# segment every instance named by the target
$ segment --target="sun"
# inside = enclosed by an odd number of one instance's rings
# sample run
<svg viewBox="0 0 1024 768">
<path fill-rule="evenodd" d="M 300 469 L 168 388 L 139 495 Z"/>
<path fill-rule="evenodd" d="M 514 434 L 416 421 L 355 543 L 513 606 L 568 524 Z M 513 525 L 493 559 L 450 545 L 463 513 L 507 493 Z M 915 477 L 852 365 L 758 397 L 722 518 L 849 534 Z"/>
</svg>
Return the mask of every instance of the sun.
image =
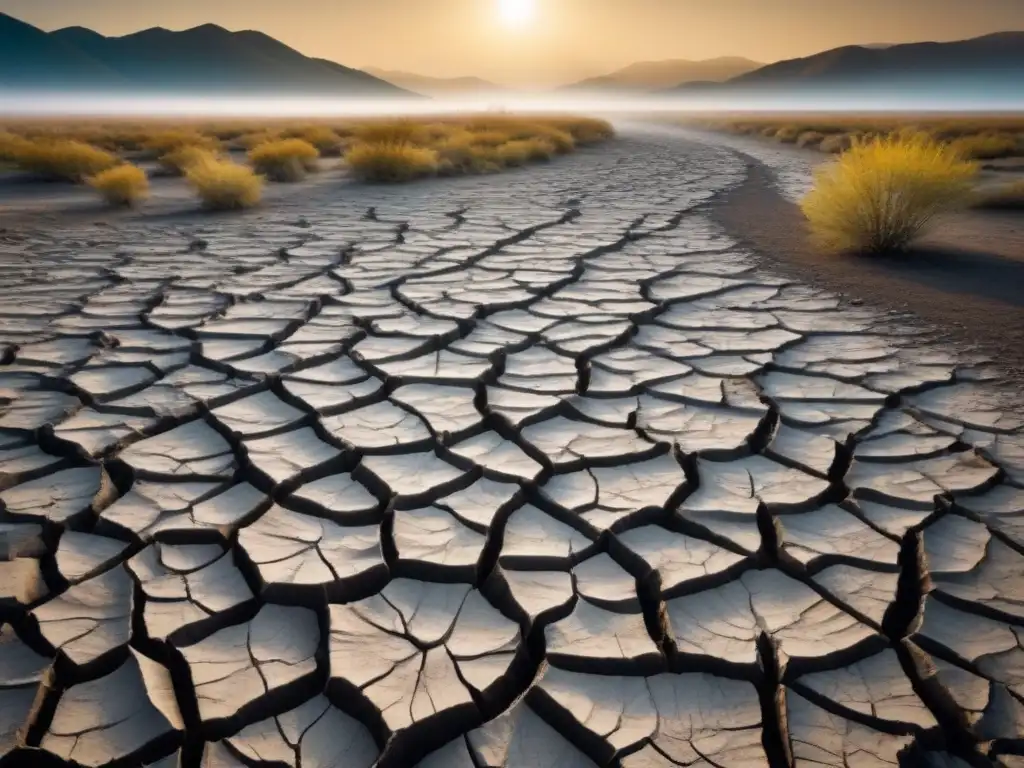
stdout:
<svg viewBox="0 0 1024 768">
<path fill-rule="evenodd" d="M 498 10 L 501 21 L 505 26 L 518 28 L 528 25 L 533 18 L 534 14 L 534 0 L 497 0 L 498 4 Z"/>
</svg>

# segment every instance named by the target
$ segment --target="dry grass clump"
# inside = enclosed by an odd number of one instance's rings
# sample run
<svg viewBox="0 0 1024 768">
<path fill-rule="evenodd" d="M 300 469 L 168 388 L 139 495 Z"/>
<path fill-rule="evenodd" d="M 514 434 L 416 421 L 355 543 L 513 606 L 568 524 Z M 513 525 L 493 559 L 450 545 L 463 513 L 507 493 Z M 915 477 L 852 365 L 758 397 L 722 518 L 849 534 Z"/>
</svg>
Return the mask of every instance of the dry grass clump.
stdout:
<svg viewBox="0 0 1024 768">
<path fill-rule="evenodd" d="M 90 177 L 115 166 L 122 162 L 116 155 L 88 144 L 72 140 L 46 140 L 28 141 L 16 149 L 15 155 L 12 159 L 20 168 L 53 179 L 67 180 L 79 183 Z"/>
<path fill-rule="evenodd" d="M 219 154 L 205 147 L 193 145 L 185 145 L 173 150 L 162 156 L 159 161 L 162 169 L 170 175 L 183 176 L 193 165 L 219 159 Z"/>
<path fill-rule="evenodd" d="M 995 210 L 1024 210 L 1024 180 L 986 188 L 976 192 L 971 202 L 973 207 L 977 208 Z"/>
<path fill-rule="evenodd" d="M 16 164 L 21 156 L 25 153 L 27 147 L 31 145 L 30 141 L 19 135 L 5 131 L 0 131 L 0 162 Z"/>
<path fill-rule="evenodd" d="M 614 133 L 610 125 L 603 121 L 584 118 L 522 118 L 510 116 L 483 116 L 467 119 L 440 120 L 427 123 L 417 123 L 407 120 L 372 122 L 353 128 L 354 143 L 345 156 L 358 178 L 375 181 L 402 181 L 435 174 L 447 176 L 492 173 L 534 162 L 549 161 L 554 155 L 572 152 L 579 145 L 590 144 L 610 138 Z"/>
<path fill-rule="evenodd" d="M 215 152 L 220 149 L 220 141 L 214 136 L 208 135 L 192 130 L 163 130 L 151 134 L 143 142 L 143 148 L 149 152 L 154 158 L 160 158 L 185 147 L 193 147 Z"/>
<path fill-rule="evenodd" d="M 819 150 L 831 154 L 839 154 L 851 148 L 855 138 L 852 134 L 843 133 L 841 134 L 835 134 L 827 136 L 817 145 Z"/>
<path fill-rule="evenodd" d="M 1020 144 L 1015 136 L 1006 134 L 980 134 L 972 136 L 965 136 L 952 140 L 951 145 L 965 158 L 978 160 L 1011 157 L 1024 153 Z"/>
<path fill-rule="evenodd" d="M 316 170 L 319 153 L 316 147 L 310 143 L 301 139 L 293 138 L 263 143 L 250 150 L 248 157 L 255 170 L 273 181 L 284 182 L 296 182 L 304 179 L 308 171 Z"/>
<path fill-rule="evenodd" d="M 577 145 L 591 145 L 612 139 L 615 135 L 612 125 L 606 121 L 592 118 L 562 118 L 554 121 L 554 126 L 559 129 L 570 134 Z"/>
<path fill-rule="evenodd" d="M 826 137 L 823 133 L 816 131 L 805 131 L 800 133 L 795 142 L 798 147 L 805 148 L 814 148 L 819 146 Z"/>
<path fill-rule="evenodd" d="M 857 142 L 834 162 L 817 171 L 814 188 L 800 204 L 815 238 L 827 250 L 878 253 L 905 249 L 936 216 L 960 206 L 969 199 L 976 167 L 963 159 L 955 150 L 922 134 L 900 137 L 889 136 Z"/>
<path fill-rule="evenodd" d="M 417 146 L 430 142 L 430 137 L 424 134 L 424 126 L 411 120 L 404 119 L 389 121 L 373 121 L 356 126 L 352 129 L 352 134 L 355 141 L 370 145 L 390 145 L 395 146 L 405 144 Z"/>
<path fill-rule="evenodd" d="M 358 161 L 371 156 L 412 158 L 417 169 L 409 178 L 419 178 L 430 165 L 424 153 L 411 150 L 426 150 L 437 154 L 437 167 L 433 172 L 447 175 L 488 173 L 544 160 L 614 137 L 612 125 L 602 120 L 569 116 L 488 114 L 482 115 L 389 119 L 301 120 L 222 120 L 110 121 L 85 119 L 78 121 L 37 120 L 12 121 L 0 129 L 0 162 L 22 164 L 23 159 L 39 154 L 31 150 L 40 143 L 74 142 L 92 147 L 94 153 L 109 149 L 106 168 L 121 163 L 116 153 L 144 151 L 146 156 L 158 160 L 166 173 L 186 176 L 192 167 L 222 161 L 220 154 L 224 147 L 246 150 L 257 171 L 273 179 L 295 179 L 310 168 L 309 146 L 321 156 L 353 155 Z M 73 178 L 80 179 L 106 169 L 89 164 Z M 37 159 L 31 167 L 40 168 L 44 163 Z M 290 147 L 288 159 L 282 147 Z M 273 152 L 263 145 L 275 145 Z"/>
<path fill-rule="evenodd" d="M 129 164 L 123 164 L 103 171 L 87 179 L 87 183 L 101 195 L 108 204 L 117 207 L 130 207 L 138 204 L 149 196 L 149 181 L 145 172 L 139 167 Z"/>
<path fill-rule="evenodd" d="M 192 165 L 185 173 L 186 181 L 192 186 L 204 207 L 210 210 L 229 210 L 253 207 L 261 201 L 264 178 L 247 166 L 220 159 L 212 159 Z"/>
<path fill-rule="evenodd" d="M 783 125 L 776 130 L 774 136 L 775 140 L 784 143 L 796 143 L 801 134 L 806 131 L 801 125 L 793 125 Z"/>
<path fill-rule="evenodd" d="M 709 129 L 743 135 L 762 136 L 784 142 L 799 141 L 804 134 L 821 134 L 826 137 L 816 145 L 825 153 L 837 153 L 848 148 L 849 136 L 867 137 L 925 133 L 936 141 L 954 143 L 966 159 L 993 159 L 1005 157 L 1024 157 L 1024 118 L 1013 115 L 958 115 L 952 116 L 909 114 L 768 114 L 748 115 L 721 116 L 687 121 Z"/>
<path fill-rule="evenodd" d="M 296 132 L 294 138 L 301 139 L 315 147 L 321 156 L 328 157 L 341 155 L 346 145 L 346 141 L 336 132 L 328 126 L 320 125 L 306 127 Z"/>
<path fill-rule="evenodd" d="M 355 176 L 360 180 L 381 183 L 394 183 L 408 181 L 433 175 L 438 171 L 439 160 L 438 151 L 415 146 L 407 141 L 359 141 L 346 152 L 345 160 Z"/>
</svg>

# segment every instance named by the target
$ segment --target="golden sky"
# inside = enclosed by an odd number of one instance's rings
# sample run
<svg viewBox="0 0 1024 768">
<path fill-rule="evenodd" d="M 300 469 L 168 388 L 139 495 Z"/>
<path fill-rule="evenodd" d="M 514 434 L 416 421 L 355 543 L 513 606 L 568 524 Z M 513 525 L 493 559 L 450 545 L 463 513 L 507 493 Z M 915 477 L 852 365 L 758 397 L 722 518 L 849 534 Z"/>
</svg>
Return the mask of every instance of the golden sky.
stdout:
<svg viewBox="0 0 1024 768">
<path fill-rule="evenodd" d="M 533 0 L 532 18 L 514 23 L 500 12 L 499 4 L 516 0 L 0 0 L 0 10 L 48 30 L 79 24 L 113 36 L 152 26 L 180 29 L 212 22 L 231 29 L 258 29 L 307 54 L 358 67 L 371 66 L 445 77 L 472 75 L 514 85 L 549 85 L 604 73 L 637 61 L 677 58 L 701 59 L 733 54 L 765 62 L 805 55 L 844 44 L 960 39 L 1002 30 L 1024 30 L 1024 0 L 703 0 Z"/>
</svg>

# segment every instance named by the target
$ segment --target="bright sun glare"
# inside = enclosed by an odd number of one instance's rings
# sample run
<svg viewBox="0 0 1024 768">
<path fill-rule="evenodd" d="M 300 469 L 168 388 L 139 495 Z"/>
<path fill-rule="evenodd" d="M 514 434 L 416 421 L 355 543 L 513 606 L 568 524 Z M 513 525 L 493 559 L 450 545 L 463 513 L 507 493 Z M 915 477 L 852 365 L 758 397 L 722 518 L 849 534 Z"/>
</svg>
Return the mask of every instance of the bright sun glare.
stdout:
<svg viewBox="0 0 1024 768">
<path fill-rule="evenodd" d="M 502 22 L 505 26 L 512 27 L 521 27 L 525 26 L 532 20 L 534 13 L 534 0 L 497 0 L 499 13 Z"/>
</svg>

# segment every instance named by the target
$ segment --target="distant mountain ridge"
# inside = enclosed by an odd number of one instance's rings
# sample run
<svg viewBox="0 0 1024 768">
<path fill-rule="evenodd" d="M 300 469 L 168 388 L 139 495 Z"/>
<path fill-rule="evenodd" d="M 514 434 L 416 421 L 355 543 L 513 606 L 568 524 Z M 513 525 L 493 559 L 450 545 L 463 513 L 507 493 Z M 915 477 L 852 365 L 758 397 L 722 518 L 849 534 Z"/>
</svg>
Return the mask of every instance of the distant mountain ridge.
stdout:
<svg viewBox="0 0 1024 768">
<path fill-rule="evenodd" d="M 1009 31 L 953 42 L 928 42 L 864 46 L 844 46 L 809 56 L 776 62 L 733 78 L 722 85 L 721 90 L 741 88 L 778 88 L 793 89 L 835 87 L 886 88 L 925 86 L 935 89 L 972 86 L 1017 87 L 1024 100 L 1024 32 Z M 685 84 L 675 90 L 689 90 Z"/>
<path fill-rule="evenodd" d="M 403 71 L 382 69 L 373 67 L 365 67 L 363 71 L 387 82 L 414 93 L 432 97 L 447 97 L 480 94 L 490 94 L 508 92 L 508 88 L 478 77 L 469 76 L 450 78 L 444 78 L 421 75 Z"/>
<path fill-rule="evenodd" d="M 259 31 L 232 32 L 211 23 L 179 32 L 157 27 L 118 37 L 108 37 L 82 27 L 69 27 L 48 33 L 0 12 L 0 88 L 40 91 L 87 88 L 96 91 L 126 91 L 253 94 L 257 93 L 324 94 L 359 96 L 410 96 L 409 92 L 364 72 L 325 60 L 308 57 Z"/>
<path fill-rule="evenodd" d="M 638 62 L 603 76 L 590 78 L 565 86 L 561 90 L 586 91 L 654 91 L 694 82 L 723 82 L 757 69 L 765 65 L 742 57 L 719 57 L 714 59 L 700 60 L 677 59 L 658 61 Z"/>
</svg>

